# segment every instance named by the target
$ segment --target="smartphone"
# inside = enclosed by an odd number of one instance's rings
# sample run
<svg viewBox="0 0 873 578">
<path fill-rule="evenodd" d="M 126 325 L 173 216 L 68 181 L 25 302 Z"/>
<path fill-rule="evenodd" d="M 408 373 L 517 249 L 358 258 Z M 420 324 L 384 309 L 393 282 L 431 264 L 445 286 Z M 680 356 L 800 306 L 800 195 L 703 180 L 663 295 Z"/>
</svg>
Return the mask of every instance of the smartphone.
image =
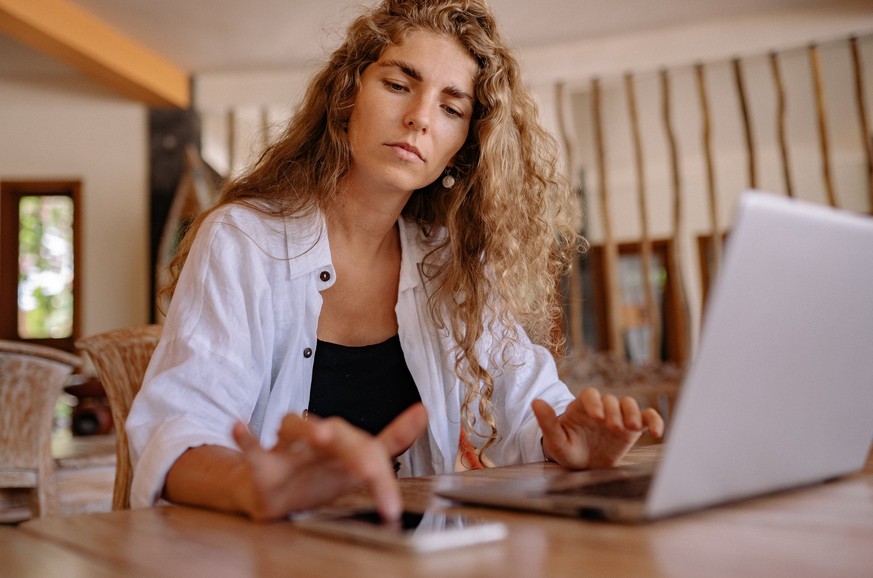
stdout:
<svg viewBox="0 0 873 578">
<path fill-rule="evenodd" d="M 380 546 L 396 548 L 416 552 L 428 552 L 502 540 L 507 534 L 507 528 L 501 523 L 438 510 L 420 513 L 405 511 L 397 522 L 385 523 L 376 510 L 344 510 L 317 513 L 294 520 L 295 525 L 305 530 Z"/>
</svg>

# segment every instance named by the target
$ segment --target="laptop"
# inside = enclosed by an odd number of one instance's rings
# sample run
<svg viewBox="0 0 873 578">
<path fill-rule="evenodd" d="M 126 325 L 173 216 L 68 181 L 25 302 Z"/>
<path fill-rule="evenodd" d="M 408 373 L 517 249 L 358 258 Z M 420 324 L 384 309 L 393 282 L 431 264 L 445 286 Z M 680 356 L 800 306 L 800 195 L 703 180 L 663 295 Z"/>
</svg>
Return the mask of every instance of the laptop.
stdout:
<svg viewBox="0 0 873 578">
<path fill-rule="evenodd" d="M 657 464 L 545 475 L 478 487 L 437 489 L 437 495 L 462 503 L 628 522 L 653 520 L 782 490 L 819 483 L 863 469 L 873 442 L 873 218 L 758 191 L 746 191 L 741 197 L 733 229 L 725 247 L 724 258 L 706 309 L 699 347 L 683 381 Z"/>
</svg>

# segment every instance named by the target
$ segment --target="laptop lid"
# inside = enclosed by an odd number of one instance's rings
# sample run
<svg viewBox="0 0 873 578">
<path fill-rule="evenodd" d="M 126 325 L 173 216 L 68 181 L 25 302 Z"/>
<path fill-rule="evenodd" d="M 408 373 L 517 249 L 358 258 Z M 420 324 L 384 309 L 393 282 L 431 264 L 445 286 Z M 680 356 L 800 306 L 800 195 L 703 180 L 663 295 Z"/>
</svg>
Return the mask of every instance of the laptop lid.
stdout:
<svg viewBox="0 0 873 578">
<path fill-rule="evenodd" d="M 705 313 L 699 348 L 685 378 L 662 458 L 645 510 L 650 518 L 824 480 L 858 470 L 864 465 L 873 439 L 873 219 L 819 205 L 759 192 L 748 192 L 741 197 L 735 225 L 726 244 L 724 261 Z"/>
<path fill-rule="evenodd" d="M 650 490 L 643 500 L 607 499 L 554 491 L 615 476 L 604 471 L 570 472 L 557 478 L 522 480 L 482 488 L 437 489 L 439 495 L 465 502 L 566 514 L 595 512 L 609 519 L 652 519 L 837 477 L 863 468 L 873 440 L 873 218 L 750 190 L 741 199 L 719 275 L 707 306 L 699 348 L 684 380 Z"/>
</svg>

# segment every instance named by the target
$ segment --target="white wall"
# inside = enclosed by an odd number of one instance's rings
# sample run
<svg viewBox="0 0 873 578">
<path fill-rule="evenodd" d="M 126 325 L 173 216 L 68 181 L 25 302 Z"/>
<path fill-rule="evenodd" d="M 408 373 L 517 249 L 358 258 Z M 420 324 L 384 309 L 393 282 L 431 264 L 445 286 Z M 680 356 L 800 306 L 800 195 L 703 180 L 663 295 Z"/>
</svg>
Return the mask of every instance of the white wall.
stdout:
<svg viewBox="0 0 873 578">
<path fill-rule="evenodd" d="M 32 180 L 77 179 L 82 181 L 81 197 L 83 230 L 82 241 L 82 262 L 76 264 L 82 288 L 81 333 L 87 335 L 122 326 L 146 323 L 149 312 L 149 236 L 148 119 L 145 106 L 118 99 L 87 81 L 71 79 L 60 86 L 33 82 L 0 82 L 0 180 Z"/>
</svg>

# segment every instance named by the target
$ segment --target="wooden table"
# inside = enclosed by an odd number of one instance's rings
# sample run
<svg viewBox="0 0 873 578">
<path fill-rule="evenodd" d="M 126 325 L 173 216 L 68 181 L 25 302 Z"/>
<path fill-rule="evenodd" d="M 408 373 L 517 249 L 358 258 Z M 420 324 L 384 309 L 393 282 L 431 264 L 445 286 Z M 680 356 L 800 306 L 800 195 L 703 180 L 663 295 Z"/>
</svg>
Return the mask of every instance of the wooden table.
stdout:
<svg viewBox="0 0 873 578">
<path fill-rule="evenodd" d="M 503 542 L 424 555 L 400 553 L 313 535 L 298 530 L 293 523 L 255 524 L 241 517 L 177 506 L 33 520 L 0 535 L 0 575 L 39 576 L 54 574 L 45 570 L 69 563 L 74 576 L 79 569 L 92 568 L 87 575 L 186 576 L 317 576 L 324 578 L 339 576 L 457 576 L 543 577 L 560 576 L 873 576 L 873 464 L 869 463 L 865 471 L 836 482 L 762 498 L 644 525 L 631 526 L 489 509 L 464 509 L 483 517 L 503 520 L 510 532 Z M 561 469 L 551 464 L 527 464 L 484 471 L 402 480 L 403 495 L 411 509 L 445 504 L 430 493 L 435 484 L 483 484 L 527 474 L 552 475 Z M 21 543 L 29 553 L 7 558 L 9 533 L 18 534 L 11 543 Z M 635 450 L 634 460 L 651 459 L 652 448 Z M 367 500 L 363 495 L 352 495 L 341 501 L 352 506 Z"/>
<path fill-rule="evenodd" d="M 97 578 L 122 576 L 119 566 L 113 566 L 110 562 L 99 557 L 84 555 L 72 549 L 10 526 L 0 526 L 0 576 L 6 577 L 33 576 L 85 576 Z"/>
</svg>

